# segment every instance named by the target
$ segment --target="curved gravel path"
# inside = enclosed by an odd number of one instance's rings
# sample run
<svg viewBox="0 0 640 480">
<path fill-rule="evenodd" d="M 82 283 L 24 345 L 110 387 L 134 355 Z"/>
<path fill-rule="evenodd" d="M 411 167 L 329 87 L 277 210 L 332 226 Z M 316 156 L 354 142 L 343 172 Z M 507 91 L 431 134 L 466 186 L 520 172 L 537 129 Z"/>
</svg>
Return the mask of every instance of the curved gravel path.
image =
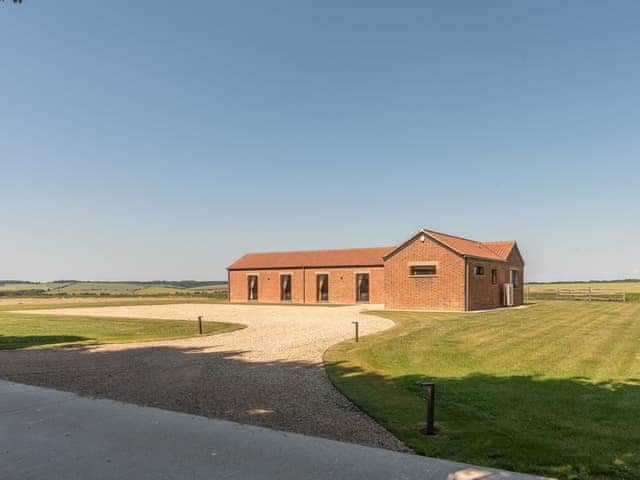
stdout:
<svg viewBox="0 0 640 480">
<path fill-rule="evenodd" d="M 376 422 L 358 409 L 333 387 L 323 370 L 322 355 L 329 346 L 354 336 L 352 321 L 359 320 L 361 336 L 392 327 L 394 322 L 376 316 L 362 315 L 363 306 L 332 307 L 207 304 L 172 304 L 143 306 L 79 308 L 29 311 L 29 313 L 168 319 L 196 319 L 199 314 L 207 321 L 219 321 L 245 324 L 248 328 L 219 335 L 168 341 L 12 351 L 0 351 L 0 378 L 25 383 L 72 391 L 82 394 L 220 418 L 282 430 L 403 451 L 407 448 Z"/>
</svg>

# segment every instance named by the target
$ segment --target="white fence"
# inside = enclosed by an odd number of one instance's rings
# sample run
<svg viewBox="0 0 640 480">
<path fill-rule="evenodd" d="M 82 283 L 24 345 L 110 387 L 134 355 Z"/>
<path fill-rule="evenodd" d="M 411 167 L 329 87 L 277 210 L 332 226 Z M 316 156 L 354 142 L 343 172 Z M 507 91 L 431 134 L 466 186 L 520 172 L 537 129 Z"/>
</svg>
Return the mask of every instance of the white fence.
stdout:
<svg viewBox="0 0 640 480">
<path fill-rule="evenodd" d="M 531 287 L 527 285 L 525 292 L 527 300 L 544 299 L 567 300 L 602 301 L 611 301 L 626 302 L 626 291 L 587 288 L 579 289 L 556 288 L 538 289 L 531 291 Z"/>
</svg>

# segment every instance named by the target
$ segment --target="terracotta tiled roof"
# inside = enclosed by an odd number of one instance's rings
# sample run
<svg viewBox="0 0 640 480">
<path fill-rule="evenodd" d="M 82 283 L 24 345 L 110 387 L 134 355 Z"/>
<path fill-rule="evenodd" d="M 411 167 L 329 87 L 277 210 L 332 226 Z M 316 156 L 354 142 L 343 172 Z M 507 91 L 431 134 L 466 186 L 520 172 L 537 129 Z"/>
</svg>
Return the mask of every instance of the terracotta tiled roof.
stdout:
<svg viewBox="0 0 640 480">
<path fill-rule="evenodd" d="M 247 253 L 229 266 L 228 270 L 277 268 L 311 267 L 370 266 L 383 266 L 383 256 L 396 247 L 376 247 L 372 248 L 365 248 L 322 250 L 298 251 L 259 253 Z"/>
<path fill-rule="evenodd" d="M 426 229 L 422 230 L 461 255 L 497 260 L 505 260 L 510 250 L 507 251 L 507 244 L 513 245 L 513 242 L 480 242 L 466 238 L 451 235 Z"/>
<path fill-rule="evenodd" d="M 269 268 L 331 267 L 380 266 L 384 265 L 383 257 L 388 256 L 406 244 L 406 242 L 398 247 L 383 247 L 325 250 L 291 251 L 263 253 L 249 253 L 241 257 L 228 267 L 229 270 L 264 269 Z M 423 229 L 410 238 L 414 238 L 421 233 L 425 233 L 448 247 L 460 255 L 495 260 L 506 260 L 514 245 L 515 241 L 480 242 L 466 238 L 442 233 L 431 230 Z"/>
<path fill-rule="evenodd" d="M 483 242 L 483 244 L 495 252 L 497 255 L 506 260 L 510 253 L 516 241 L 510 240 L 512 241 L 501 241 L 487 242 Z"/>
</svg>

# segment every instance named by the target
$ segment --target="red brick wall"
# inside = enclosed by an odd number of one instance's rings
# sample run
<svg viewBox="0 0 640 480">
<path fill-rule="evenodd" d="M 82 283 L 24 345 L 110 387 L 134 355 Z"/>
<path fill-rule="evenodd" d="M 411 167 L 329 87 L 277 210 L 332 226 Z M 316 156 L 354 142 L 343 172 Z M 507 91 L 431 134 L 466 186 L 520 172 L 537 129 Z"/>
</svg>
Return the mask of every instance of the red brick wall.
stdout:
<svg viewBox="0 0 640 480">
<path fill-rule="evenodd" d="M 465 311 L 465 260 L 447 248 L 427 237 L 423 243 L 418 237 L 397 252 L 385 262 L 385 308 L 398 309 L 423 309 Z M 431 277 L 410 277 L 410 262 L 437 262 L 436 276 Z"/>
<path fill-rule="evenodd" d="M 485 309 L 498 307 L 503 305 L 503 285 L 509 282 L 509 270 L 513 268 L 519 270 L 519 275 L 518 288 L 514 289 L 514 305 L 522 305 L 523 299 L 524 265 L 515 250 L 508 257 L 507 262 L 496 262 L 472 259 L 469 259 L 470 275 L 469 289 L 470 309 L 473 310 Z M 496 285 L 491 285 L 491 269 L 497 269 L 498 276 Z M 475 266 L 485 266 L 485 274 L 482 276 L 475 275 Z"/>
<path fill-rule="evenodd" d="M 324 273 L 329 275 L 329 303 L 340 304 L 352 304 L 356 302 L 356 273 L 369 273 L 370 284 L 369 288 L 370 296 L 369 303 L 384 303 L 384 267 L 356 267 L 354 268 L 316 268 L 304 270 L 304 296 L 303 292 L 303 270 L 299 268 L 294 269 L 238 271 L 229 271 L 230 291 L 230 302 L 248 302 L 248 295 L 247 276 L 252 275 L 258 275 L 258 303 L 280 303 L 280 274 L 292 274 L 292 303 L 317 303 L 317 274 Z"/>
<path fill-rule="evenodd" d="M 283 269 L 281 270 L 263 270 L 241 271 L 233 271 L 229 272 L 230 286 L 230 302 L 248 302 L 248 276 L 253 275 L 258 275 L 258 301 L 268 303 L 280 303 L 280 274 L 291 274 L 292 303 L 302 303 L 302 271 L 299 269 Z"/>
<path fill-rule="evenodd" d="M 514 305 L 522 305 L 524 302 L 524 283 L 525 279 L 524 264 L 516 248 L 511 253 L 507 260 L 509 265 L 519 270 L 520 274 L 519 275 L 518 289 L 517 287 L 514 291 Z"/>
<path fill-rule="evenodd" d="M 502 262 L 497 262 L 469 259 L 469 309 L 474 310 L 492 308 L 502 305 L 503 286 L 508 280 L 508 267 Z M 491 279 L 491 269 L 497 269 L 497 283 L 492 286 Z M 484 267 L 484 275 L 476 275 L 475 270 L 478 265 Z"/>
<path fill-rule="evenodd" d="M 306 280 L 305 281 L 306 293 L 305 297 L 306 303 L 317 303 L 317 274 L 329 274 L 329 299 L 328 303 L 347 304 L 352 304 L 356 302 L 356 273 L 369 273 L 369 288 L 370 298 L 369 303 L 384 303 L 384 271 L 383 267 L 364 267 L 360 268 L 353 268 L 305 269 Z"/>
</svg>

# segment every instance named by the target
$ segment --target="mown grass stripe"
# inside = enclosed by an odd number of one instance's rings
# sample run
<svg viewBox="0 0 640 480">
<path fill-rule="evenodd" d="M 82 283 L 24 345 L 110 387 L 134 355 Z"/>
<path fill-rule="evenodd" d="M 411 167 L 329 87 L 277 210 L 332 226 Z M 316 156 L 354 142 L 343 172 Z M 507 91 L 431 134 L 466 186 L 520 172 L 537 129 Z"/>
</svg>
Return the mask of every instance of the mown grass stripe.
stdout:
<svg viewBox="0 0 640 480">
<path fill-rule="evenodd" d="M 569 479 L 640 478 L 640 390 L 640 304 L 548 301 L 523 310 L 503 310 L 475 315 L 385 312 L 376 313 L 399 322 L 394 329 L 369 337 L 359 344 L 349 342 L 335 346 L 325 356 L 327 372 L 338 387 L 351 399 L 419 453 L 457 460 Z M 425 404 L 419 384 L 428 377 L 438 384 L 437 437 L 428 438 L 421 435 Z"/>
</svg>

